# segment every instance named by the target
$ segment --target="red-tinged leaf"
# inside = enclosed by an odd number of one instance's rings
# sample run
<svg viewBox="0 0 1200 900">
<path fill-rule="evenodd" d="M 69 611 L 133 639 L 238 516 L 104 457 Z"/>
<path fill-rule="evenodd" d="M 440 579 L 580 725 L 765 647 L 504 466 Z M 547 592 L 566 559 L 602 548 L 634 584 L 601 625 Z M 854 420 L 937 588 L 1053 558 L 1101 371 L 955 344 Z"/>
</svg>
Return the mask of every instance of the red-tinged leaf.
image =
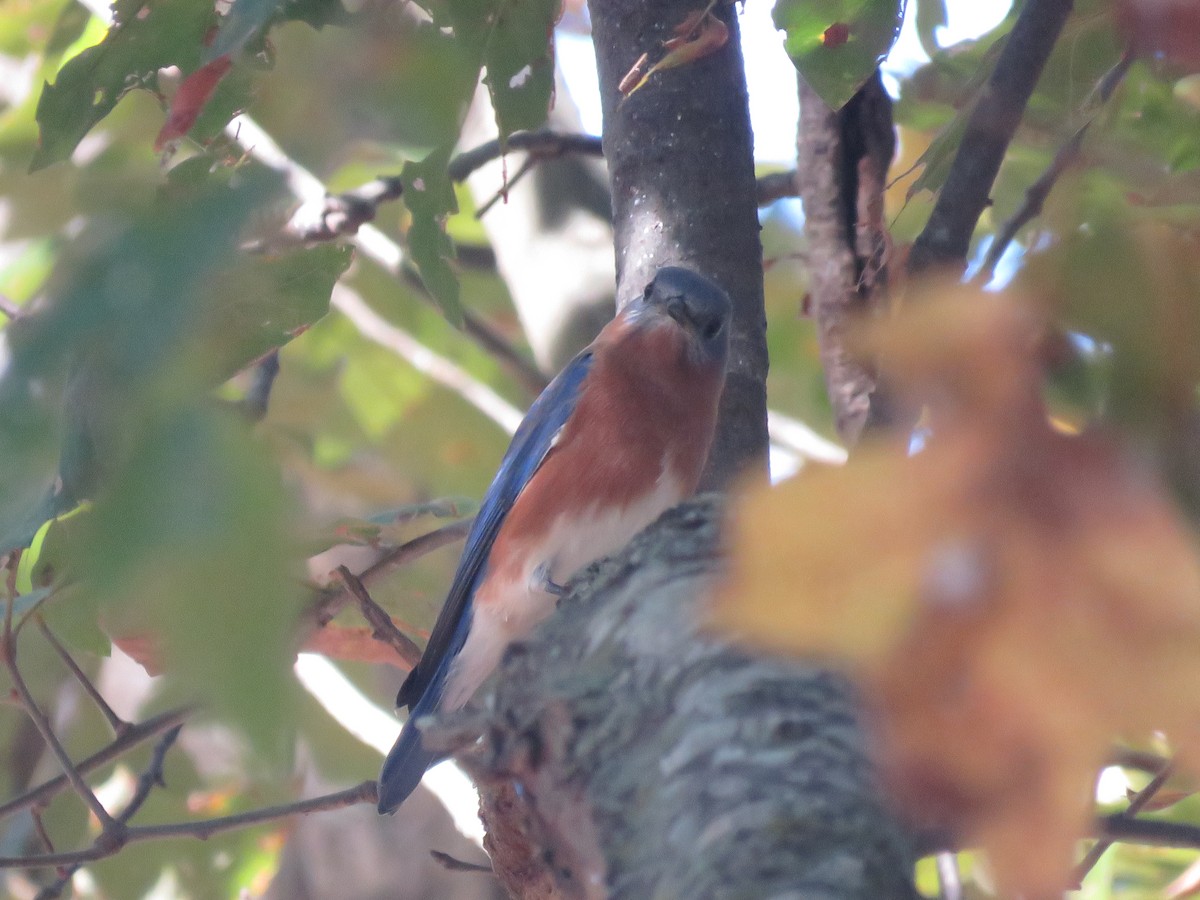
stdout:
<svg viewBox="0 0 1200 900">
<path fill-rule="evenodd" d="M 842 46 L 848 42 L 850 34 L 850 28 L 848 24 L 841 22 L 830 25 L 823 33 L 821 39 L 823 46 L 831 48 Z"/>
<path fill-rule="evenodd" d="M 183 81 L 171 103 L 169 114 L 155 141 L 155 152 L 161 151 L 165 145 L 186 135 L 213 94 L 222 78 L 227 74 L 233 63 L 228 55 L 218 57 L 191 74 Z"/>
<path fill-rule="evenodd" d="M 1200 72 L 1200 5 L 1193 0 L 1122 0 L 1117 5 L 1117 21 L 1138 53 L 1151 57 L 1161 54 L 1191 72 Z"/>
</svg>

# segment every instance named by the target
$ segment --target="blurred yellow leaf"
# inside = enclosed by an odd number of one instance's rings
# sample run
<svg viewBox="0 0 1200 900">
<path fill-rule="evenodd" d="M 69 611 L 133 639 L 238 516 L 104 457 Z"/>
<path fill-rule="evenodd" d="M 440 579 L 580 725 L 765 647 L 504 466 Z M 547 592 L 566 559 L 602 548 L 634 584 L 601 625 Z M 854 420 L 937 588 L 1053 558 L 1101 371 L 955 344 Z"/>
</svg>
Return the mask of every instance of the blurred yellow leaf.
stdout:
<svg viewBox="0 0 1200 900">
<path fill-rule="evenodd" d="M 1196 693 L 1178 686 L 1200 684 L 1200 571 L 1193 538 L 1147 467 L 1108 436 L 1095 431 L 1070 436 L 1052 428 L 1040 403 L 1039 320 L 1018 298 L 957 290 L 868 333 L 862 340 L 909 399 L 926 403 L 932 437 L 920 454 L 889 446 L 864 447 L 844 468 L 807 472 L 780 487 L 753 491 L 734 509 L 730 580 L 716 607 L 716 621 L 736 635 L 777 651 L 842 660 L 861 684 L 883 775 L 905 814 L 988 850 L 1004 896 L 1052 894 L 1067 884 L 1074 843 L 1087 830 L 1094 779 L 1116 734 L 1141 736 L 1154 729 L 1189 737 L 1200 717 Z"/>
</svg>

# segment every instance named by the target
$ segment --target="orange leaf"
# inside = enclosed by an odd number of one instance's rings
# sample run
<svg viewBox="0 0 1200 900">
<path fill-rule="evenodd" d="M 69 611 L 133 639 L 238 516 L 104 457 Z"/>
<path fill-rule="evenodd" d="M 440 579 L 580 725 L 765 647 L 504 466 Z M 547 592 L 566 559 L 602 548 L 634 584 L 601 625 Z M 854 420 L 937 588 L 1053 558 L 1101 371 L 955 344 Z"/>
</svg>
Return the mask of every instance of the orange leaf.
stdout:
<svg viewBox="0 0 1200 900">
<path fill-rule="evenodd" d="M 712 54 L 728 42 L 728 28 L 725 23 L 706 10 L 691 12 L 674 30 L 676 36 L 663 43 L 663 47 L 667 52 L 647 70 L 643 71 L 649 55 L 644 54 L 620 82 L 620 91 L 627 97 L 642 87 L 655 73 L 688 64 Z"/>
<path fill-rule="evenodd" d="M 920 301 L 901 319 L 879 325 L 862 340 L 909 401 L 926 404 L 932 432 L 926 448 L 914 457 L 893 446 L 863 447 L 844 468 L 807 471 L 784 485 L 750 492 L 733 512 L 730 580 L 715 607 L 718 624 L 773 651 L 840 661 L 859 681 L 881 772 L 899 806 L 909 817 L 987 849 L 1003 896 L 1050 896 L 1068 883 L 1074 844 L 1088 829 L 1094 780 L 1115 735 L 1138 737 L 1159 729 L 1180 742 L 1180 765 L 1194 762 L 1200 699 L 1172 685 L 1200 683 L 1200 569 L 1193 535 L 1143 461 L 1103 433 L 1062 434 L 1051 427 L 1039 400 L 1038 317 L 1015 297 L 959 290 L 945 298 Z"/>
<path fill-rule="evenodd" d="M 223 55 L 211 61 L 187 77 L 180 85 L 171 102 L 169 114 L 155 141 L 155 152 L 161 151 L 165 145 L 186 135 L 211 97 L 219 83 L 232 66 L 229 55 Z"/>
</svg>

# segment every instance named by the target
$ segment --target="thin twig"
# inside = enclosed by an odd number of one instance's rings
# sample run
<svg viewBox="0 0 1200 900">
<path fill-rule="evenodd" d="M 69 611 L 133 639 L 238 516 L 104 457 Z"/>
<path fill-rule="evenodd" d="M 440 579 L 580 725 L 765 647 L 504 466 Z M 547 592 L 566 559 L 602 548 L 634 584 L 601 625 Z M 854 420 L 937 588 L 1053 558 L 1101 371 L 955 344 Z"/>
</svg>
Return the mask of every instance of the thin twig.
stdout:
<svg viewBox="0 0 1200 900">
<path fill-rule="evenodd" d="M 912 247 L 908 259 L 908 269 L 913 275 L 934 267 L 962 267 L 965 263 L 974 229 L 989 200 L 991 188 L 1037 82 L 1072 9 L 1072 0 L 1028 0 L 1021 9 L 1012 31 L 969 118 L 965 132 L 929 220 Z"/>
<path fill-rule="evenodd" d="M 758 207 L 764 207 L 784 198 L 798 197 L 800 193 L 795 170 L 782 172 L 770 173 L 758 177 L 756 184 L 756 199 Z"/>
<path fill-rule="evenodd" d="M 42 844 L 45 852 L 55 853 L 55 846 L 46 829 L 42 816 L 41 808 L 36 807 L 30 807 L 29 812 L 36 832 Z"/>
<path fill-rule="evenodd" d="M 1200 826 L 1154 819 L 1138 818 L 1121 813 L 1099 818 L 1097 825 L 1098 836 L 1111 841 L 1165 847 L 1200 849 Z"/>
<path fill-rule="evenodd" d="M 506 180 L 490 199 L 480 206 L 475 215 L 476 220 L 480 219 L 498 202 L 502 200 L 507 201 L 509 191 L 521 181 L 534 167 L 539 161 L 537 157 L 531 155 L 525 159 L 514 174 Z"/>
<path fill-rule="evenodd" d="M 22 308 L 6 295 L 0 293 L 0 312 L 14 322 L 22 316 Z"/>
<path fill-rule="evenodd" d="M 464 538 L 470 529 L 473 519 L 466 519 L 440 528 L 413 539 L 390 550 L 357 577 L 364 585 L 369 586 L 385 575 L 406 564 L 427 554 Z M 312 615 L 317 627 L 322 627 L 332 620 L 353 597 L 344 586 L 341 590 L 322 596 L 313 607 Z"/>
<path fill-rule="evenodd" d="M 459 859 L 447 853 L 431 849 L 430 856 L 448 871 L 461 872 L 474 872 L 494 874 L 490 865 L 471 862 Z"/>
<path fill-rule="evenodd" d="M 166 732 L 155 745 L 149 762 L 139 777 L 133 794 L 128 802 L 116 818 L 122 825 L 126 825 L 144 804 L 156 786 L 165 787 L 164 768 L 166 754 L 174 743 L 183 727 L 180 723 Z M 39 892 L 34 900 L 54 900 L 59 897 L 83 863 L 79 862 L 64 867 L 55 883 L 48 885 Z"/>
<path fill-rule="evenodd" d="M 1099 113 L 1093 112 L 1092 116 L 1060 147 L 1048 167 L 1026 191 L 1022 204 L 997 233 L 981 267 L 972 280 L 980 285 L 991 281 L 996 266 L 1019 231 L 1042 212 L 1045 201 L 1062 174 L 1079 158 L 1084 139 Z M 1128 50 L 1113 68 L 1102 77 L 1094 93 L 1098 103 L 1103 104 L 1109 99 L 1135 59 Z"/>
<path fill-rule="evenodd" d="M 135 842 L 173 838 L 188 837 L 205 840 L 217 834 L 291 817 L 364 804 L 375 804 L 378 800 L 378 790 L 376 781 L 365 781 L 352 788 L 293 803 L 263 808 L 229 816 L 186 822 L 141 826 L 126 826 L 119 835 L 120 841 L 100 841 L 80 851 L 12 857 L 0 857 L 0 868 L 38 868 L 77 865 L 112 856 L 124 846 Z"/>
<path fill-rule="evenodd" d="M 130 728 L 130 723 L 121 718 L 111 707 L 97 689 L 89 677 L 82 670 L 50 629 L 41 615 L 36 615 L 35 620 L 39 629 L 77 681 L 105 718 L 117 738 Z"/>
<path fill-rule="evenodd" d="M 377 313 L 355 292 L 339 282 L 333 290 L 330 306 L 349 319 L 362 336 L 402 358 L 419 371 L 456 393 L 510 434 L 514 433 L 522 418 L 521 411 L 457 364 L 427 347 Z"/>
<path fill-rule="evenodd" d="M 241 402 L 241 407 L 251 421 L 260 421 L 266 416 L 271 391 L 280 370 L 279 351 L 277 348 L 270 351 L 258 360 L 254 366 L 251 383 Z"/>
<path fill-rule="evenodd" d="M 147 740 L 182 722 L 189 712 L 189 708 L 178 708 L 160 714 L 142 723 L 132 725 L 121 736 L 99 751 L 76 764 L 75 768 L 80 774 L 84 775 L 113 761 Z M 22 809 L 46 804 L 69 785 L 66 775 L 60 775 L 24 792 L 0 805 L 0 820 Z"/>
<path fill-rule="evenodd" d="M 400 198 L 403 190 L 400 175 L 378 177 L 355 189 L 337 195 L 326 194 L 322 199 L 306 201 L 293 215 L 287 226 L 287 233 L 298 241 L 304 242 L 333 240 L 339 237 L 355 235 L 363 225 L 374 220 L 381 204 Z"/>
<path fill-rule="evenodd" d="M 961 877 L 958 866 L 957 854 L 949 851 L 944 851 L 936 854 L 935 860 L 940 886 L 940 900 L 963 900 L 963 891 Z"/>
<path fill-rule="evenodd" d="M 337 570 L 345 586 L 357 599 L 364 618 L 373 628 L 373 637 L 391 646 L 402 659 L 411 667 L 416 666 L 422 655 L 420 648 L 397 628 L 388 615 L 371 597 L 361 581 L 343 564 Z"/>
<path fill-rule="evenodd" d="M 225 128 L 226 135 L 264 165 L 282 173 L 291 193 L 302 202 L 322 203 L 329 193 L 323 182 L 311 172 L 287 155 L 271 135 L 249 116 L 243 114 L 234 118 Z M 532 392 L 537 393 L 547 384 L 544 376 L 489 324 L 468 310 L 463 311 L 463 328 L 478 344 L 501 362 Z M 371 224 L 361 225 L 353 237 L 353 242 L 360 251 L 391 274 L 412 286 L 424 301 L 433 302 L 419 277 L 407 262 L 405 251 L 396 241 Z"/>
<path fill-rule="evenodd" d="M 1123 814 L 1127 819 L 1134 820 L 1136 816 L 1150 801 L 1165 784 L 1173 771 L 1173 765 L 1169 760 L 1147 785 L 1132 798 Z M 1074 884 L 1076 889 L 1116 839 L 1102 836 L 1090 849 L 1075 869 Z"/>
<path fill-rule="evenodd" d="M 103 830 L 112 829 L 116 832 L 120 827 L 110 815 L 87 784 L 53 731 L 51 724 L 34 699 L 17 665 L 15 636 L 12 630 L 12 619 L 13 603 L 6 603 L 5 608 L 3 634 L 0 640 L 0 655 L 13 683 L 14 688 L 24 710 L 57 760 L 69 782 L 101 824 Z"/>
<path fill-rule="evenodd" d="M 1168 763 L 1168 758 L 1153 752 L 1123 747 L 1115 747 L 1110 754 L 1109 765 L 1138 770 L 1153 775 L 1161 771 L 1164 765 Z"/>
<path fill-rule="evenodd" d="M 545 130 L 518 132 L 502 141 L 495 139 L 457 155 L 448 164 L 447 171 L 451 181 L 462 182 L 482 166 L 503 156 L 506 152 L 518 150 L 528 152 L 533 159 L 547 160 L 569 155 L 579 155 L 600 157 L 604 154 L 600 137 L 585 134 L 567 133 Z"/>
</svg>

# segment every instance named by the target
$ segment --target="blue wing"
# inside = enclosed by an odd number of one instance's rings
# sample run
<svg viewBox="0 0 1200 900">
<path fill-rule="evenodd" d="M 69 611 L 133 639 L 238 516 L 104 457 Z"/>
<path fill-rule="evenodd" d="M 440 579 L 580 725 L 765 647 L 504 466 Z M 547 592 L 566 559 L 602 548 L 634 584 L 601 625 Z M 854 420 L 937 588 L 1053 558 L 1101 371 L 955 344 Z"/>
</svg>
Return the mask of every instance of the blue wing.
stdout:
<svg viewBox="0 0 1200 900">
<path fill-rule="evenodd" d="M 397 706 L 409 706 L 410 717 L 384 764 L 379 781 L 379 812 L 393 812 L 419 781 L 425 769 L 436 758 L 421 746 L 420 732 L 410 724 L 436 708 L 453 661 L 462 648 L 470 627 L 472 597 L 485 576 L 487 559 L 499 529 L 520 492 L 530 480 L 553 445 L 554 438 L 573 412 L 592 361 L 592 349 L 581 352 L 547 387 L 530 408 L 517 431 L 484 498 L 468 537 L 451 587 L 422 657 L 398 691 Z"/>
</svg>

